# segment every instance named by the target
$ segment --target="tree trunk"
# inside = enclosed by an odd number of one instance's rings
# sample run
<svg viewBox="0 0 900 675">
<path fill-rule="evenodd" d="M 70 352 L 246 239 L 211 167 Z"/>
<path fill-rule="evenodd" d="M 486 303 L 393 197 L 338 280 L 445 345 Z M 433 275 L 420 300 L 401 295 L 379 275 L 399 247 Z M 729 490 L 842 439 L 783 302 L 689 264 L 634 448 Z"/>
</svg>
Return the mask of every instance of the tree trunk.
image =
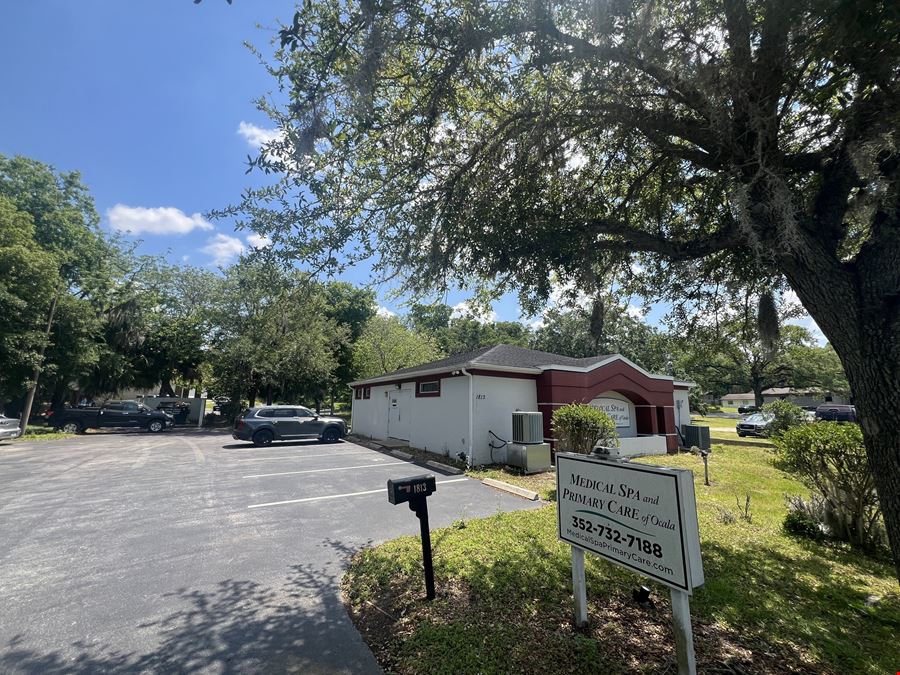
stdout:
<svg viewBox="0 0 900 675">
<path fill-rule="evenodd" d="M 272 392 L 272 387 L 269 383 L 266 387 L 266 405 L 272 405 L 272 399 L 273 401 Z"/>
<path fill-rule="evenodd" d="M 20 420 L 19 426 L 21 430 L 20 435 L 24 435 L 27 429 L 42 367 L 46 348 L 52 329 L 54 316 L 58 301 L 63 289 L 61 287 L 57 292 L 53 299 L 49 310 L 44 341 L 40 347 L 38 363 L 33 374 L 33 384 L 26 396 Z"/>
<path fill-rule="evenodd" d="M 878 494 L 898 576 L 900 579 L 900 391 L 896 360 L 892 359 L 888 350 L 866 350 L 856 358 L 852 357 L 845 359 L 845 365 L 862 431 L 870 467 Z"/>
<path fill-rule="evenodd" d="M 785 271 L 789 281 L 807 310 L 828 338 L 841 360 L 849 382 L 864 440 L 869 465 L 878 494 L 898 579 L 900 579 L 900 384 L 900 305 L 895 294 L 885 287 L 896 272 L 895 267 L 877 269 L 862 267 L 850 268 L 823 258 L 820 250 L 810 249 L 808 258 L 799 265 L 790 266 Z"/>
<path fill-rule="evenodd" d="M 160 395 L 168 397 L 175 397 L 175 393 L 171 384 L 171 381 L 167 378 L 161 379 L 160 390 Z"/>
<path fill-rule="evenodd" d="M 762 379 L 756 369 L 755 365 L 751 367 L 751 384 L 754 397 L 754 403 L 758 409 L 764 404 L 763 390 L 764 386 Z"/>
<path fill-rule="evenodd" d="M 754 383 L 753 388 L 754 400 L 756 407 L 761 408 L 764 403 L 764 398 L 762 392 L 763 391 L 762 386 L 758 383 Z"/>
</svg>

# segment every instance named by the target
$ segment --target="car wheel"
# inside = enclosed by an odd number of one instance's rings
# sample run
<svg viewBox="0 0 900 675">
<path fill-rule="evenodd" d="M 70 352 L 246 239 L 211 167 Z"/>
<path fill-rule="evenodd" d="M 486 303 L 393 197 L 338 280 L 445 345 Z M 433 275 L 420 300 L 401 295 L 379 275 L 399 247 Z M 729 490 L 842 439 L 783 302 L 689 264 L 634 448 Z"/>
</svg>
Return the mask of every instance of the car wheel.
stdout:
<svg viewBox="0 0 900 675">
<path fill-rule="evenodd" d="M 81 433 L 82 429 L 80 423 L 75 421 L 65 422 L 60 428 L 62 432 L 73 434 Z"/>
<path fill-rule="evenodd" d="M 162 421 L 158 420 L 152 420 L 147 427 L 148 431 L 155 433 L 159 432 L 163 430 L 165 425 Z"/>
<path fill-rule="evenodd" d="M 340 437 L 337 429 L 332 427 L 325 429 L 320 440 L 325 443 L 333 443 L 338 441 Z"/>
<path fill-rule="evenodd" d="M 745 437 L 746 434 L 739 432 L 738 431 L 737 435 L 742 438 Z"/>
<path fill-rule="evenodd" d="M 252 438 L 253 444 L 258 447 L 270 446 L 274 439 L 274 436 L 272 432 L 264 429 L 255 433 Z"/>
</svg>

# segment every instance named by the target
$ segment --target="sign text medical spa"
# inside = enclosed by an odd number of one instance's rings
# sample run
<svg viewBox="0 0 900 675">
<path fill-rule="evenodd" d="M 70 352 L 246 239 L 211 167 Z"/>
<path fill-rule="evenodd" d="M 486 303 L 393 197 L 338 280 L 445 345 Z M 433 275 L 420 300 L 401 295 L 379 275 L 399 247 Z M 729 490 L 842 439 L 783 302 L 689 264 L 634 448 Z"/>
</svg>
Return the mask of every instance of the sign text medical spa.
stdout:
<svg viewBox="0 0 900 675">
<path fill-rule="evenodd" d="M 559 453 L 557 459 L 559 536 L 562 540 L 673 587 L 689 592 L 703 583 L 703 578 L 692 476 L 690 472 L 636 464 L 604 461 L 587 456 Z"/>
</svg>

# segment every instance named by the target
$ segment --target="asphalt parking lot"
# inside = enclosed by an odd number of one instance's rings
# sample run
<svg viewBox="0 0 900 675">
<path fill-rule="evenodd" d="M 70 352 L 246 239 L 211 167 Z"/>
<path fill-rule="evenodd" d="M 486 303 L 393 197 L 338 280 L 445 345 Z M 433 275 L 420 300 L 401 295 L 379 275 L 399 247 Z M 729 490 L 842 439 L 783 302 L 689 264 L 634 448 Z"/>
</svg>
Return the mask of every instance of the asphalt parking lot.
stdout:
<svg viewBox="0 0 900 675">
<path fill-rule="evenodd" d="M 90 434 L 61 441 L 1 444 L 0 452 L 0 673 L 192 672 L 209 673 L 287 672 L 310 673 L 364 673 L 381 671 L 344 611 L 339 592 L 340 577 L 351 554 L 360 548 L 405 534 L 418 534 L 418 521 L 408 508 L 387 503 L 386 480 L 429 472 L 437 474 L 437 493 L 428 500 L 432 529 L 455 521 L 538 505 L 489 488 L 464 476 L 447 475 L 347 442 L 328 445 L 306 442 L 255 448 L 214 432 L 170 431 L 155 435 L 136 432 Z"/>
</svg>

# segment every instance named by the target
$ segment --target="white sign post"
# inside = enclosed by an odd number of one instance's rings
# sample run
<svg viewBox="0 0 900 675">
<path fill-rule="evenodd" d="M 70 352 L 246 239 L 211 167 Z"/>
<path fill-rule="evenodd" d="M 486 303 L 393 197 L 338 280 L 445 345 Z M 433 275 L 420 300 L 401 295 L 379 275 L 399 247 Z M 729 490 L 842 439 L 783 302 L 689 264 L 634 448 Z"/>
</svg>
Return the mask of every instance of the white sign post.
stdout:
<svg viewBox="0 0 900 675">
<path fill-rule="evenodd" d="M 704 582 L 692 471 L 638 464 L 608 461 L 584 455 L 557 453 L 558 538 L 572 545 L 572 570 L 576 612 L 575 623 L 580 626 L 587 623 L 584 551 L 588 551 L 670 587 L 679 673 L 693 675 L 696 671 L 689 606 L 689 597 L 693 589 Z"/>
</svg>

